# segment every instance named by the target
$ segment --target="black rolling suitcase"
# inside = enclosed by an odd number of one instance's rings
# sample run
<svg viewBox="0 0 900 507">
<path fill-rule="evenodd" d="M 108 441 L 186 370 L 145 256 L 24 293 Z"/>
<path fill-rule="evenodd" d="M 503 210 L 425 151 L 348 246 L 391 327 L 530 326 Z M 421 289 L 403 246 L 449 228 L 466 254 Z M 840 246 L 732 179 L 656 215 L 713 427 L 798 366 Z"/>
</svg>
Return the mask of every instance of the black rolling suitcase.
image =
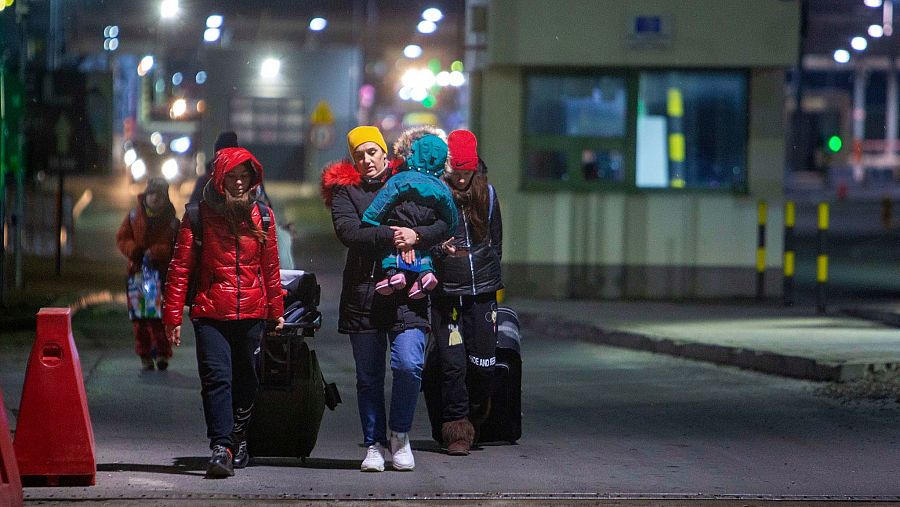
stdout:
<svg viewBox="0 0 900 507">
<path fill-rule="evenodd" d="M 486 420 L 482 423 L 478 438 L 478 443 L 497 442 L 515 443 L 521 436 L 521 383 L 522 375 L 521 338 L 518 315 L 509 307 L 499 306 L 497 312 L 498 337 L 493 391 L 490 411 Z"/>
<path fill-rule="evenodd" d="M 491 409 L 487 419 L 482 423 L 477 443 L 500 442 L 515 443 L 521 436 L 521 381 L 522 363 L 520 349 L 521 339 L 517 314 L 511 308 L 500 306 L 497 311 L 498 338 Z M 429 341 L 423 373 L 422 388 L 432 429 L 432 437 L 438 444 L 442 442 L 441 428 L 442 424 L 441 371 L 440 359 L 437 347 L 433 339 Z"/>
<path fill-rule="evenodd" d="M 313 336 L 321 324 L 321 315 L 317 308 L 319 301 L 319 288 L 314 274 L 291 270 L 282 270 L 282 286 L 285 290 L 285 327 L 280 331 L 268 330 L 262 340 L 258 368 L 260 379 L 260 389 L 255 403 L 248 433 L 248 451 L 252 457 L 308 457 L 315 445 L 325 406 L 333 410 L 340 399 L 334 384 L 326 384 L 314 350 L 310 349 L 304 338 Z"/>
</svg>

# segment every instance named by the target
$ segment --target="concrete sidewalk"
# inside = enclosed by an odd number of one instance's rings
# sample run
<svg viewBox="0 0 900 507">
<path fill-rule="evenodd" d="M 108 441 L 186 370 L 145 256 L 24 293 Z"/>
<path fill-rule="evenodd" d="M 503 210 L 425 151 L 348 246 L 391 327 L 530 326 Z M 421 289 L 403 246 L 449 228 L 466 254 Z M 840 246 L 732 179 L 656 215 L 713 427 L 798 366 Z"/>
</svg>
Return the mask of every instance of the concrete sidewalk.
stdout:
<svg viewBox="0 0 900 507">
<path fill-rule="evenodd" d="M 531 334 L 525 338 L 537 340 L 544 336 L 585 340 L 596 343 L 678 356 L 790 377 L 821 381 L 844 381 L 863 378 L 873 373 L 900 368 L 900 328 L 894 327 L 900 320 L 900 303 L 849 308 L 818 316 L 812 308 L 785 308 L 771 303 L 758 305 L 751 303 L 720 304 L 699 302 L 625 302 L 621 301 L 541 300 L 515 298 L 509 303 L 519 314 L 523 326 Z M 843 315 L 852 314 L 863 318 Z"/>
</svg>

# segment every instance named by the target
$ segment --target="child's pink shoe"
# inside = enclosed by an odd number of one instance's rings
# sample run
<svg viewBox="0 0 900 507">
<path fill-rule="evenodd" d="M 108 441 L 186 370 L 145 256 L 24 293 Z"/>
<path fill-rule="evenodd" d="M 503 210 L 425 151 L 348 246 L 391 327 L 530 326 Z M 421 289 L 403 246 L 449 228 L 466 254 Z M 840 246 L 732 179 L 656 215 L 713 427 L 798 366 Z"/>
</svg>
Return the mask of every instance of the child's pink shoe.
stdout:
<svg viewBox="0 0 900 507">
<path fill-rule="evenodd" d="M 420 299 L 426 296 L 425 295 L 436 287 L 438 283 L 438 279 L 431 271 L 425 274 L 420 276 L 412 285 L 408 294 L 410 299 Z"/>
<path fill-rule="evenodd" d="M 394 288 L 390 285 L 390 281 L 388 278 L 384 278 L 376 283 L 375 289 L 378 294 L 387 296 L 394 292 Z"/>
<path fill-rule="evenodd" d="M 406 287 L 406 277 L 404 273 L 400 272 L 395 274 L 389 278 L 389 283 L 393 290 L 400 290 Z"/>
</svg>

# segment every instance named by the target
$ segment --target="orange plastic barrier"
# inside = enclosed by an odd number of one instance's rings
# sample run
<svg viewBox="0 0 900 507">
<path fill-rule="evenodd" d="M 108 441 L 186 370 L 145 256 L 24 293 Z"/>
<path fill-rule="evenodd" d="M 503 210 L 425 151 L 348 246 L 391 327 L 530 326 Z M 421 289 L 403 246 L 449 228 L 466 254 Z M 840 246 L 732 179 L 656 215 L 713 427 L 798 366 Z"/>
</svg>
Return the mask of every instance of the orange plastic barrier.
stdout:
<svg viewBox="0 0 900 507">
<path fill-rule="evenodd" d="M 28 363 L 17 423 L 14 447 L 22 482 L 26 486 L 95 485 L 96 466 L 94 437 L 86 397 L 81 366 L 71 330 L 71 310 L 67 308 L 42 308 L 37 315 L 36 337 Z"/>
<path fill-rule="evenodd" d="M 23 492 L 16 461 L 13 450 L 13 446 L 10 436 L 9 427 L 5 411 L 3 399 L 2 390 L 0 390 L 0 507 L 19 507 L 23 505 Z"/>
</svg>

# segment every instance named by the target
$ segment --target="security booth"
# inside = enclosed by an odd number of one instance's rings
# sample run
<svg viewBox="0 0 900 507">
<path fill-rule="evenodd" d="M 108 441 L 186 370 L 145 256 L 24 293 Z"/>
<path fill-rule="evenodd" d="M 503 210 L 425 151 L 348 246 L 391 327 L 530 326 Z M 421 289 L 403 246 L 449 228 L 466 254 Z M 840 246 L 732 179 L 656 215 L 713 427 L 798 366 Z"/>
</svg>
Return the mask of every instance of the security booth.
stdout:
<svg viewBox="0 0 900 507">
<path fill-rule="evenodd" d="M 797 63 L 799 2 L 781 0 L 688 0 L 676 3 L 661 1 L 561 0 L 550 7 L 538 0 L 475 0 L 467 5 L 467 43 L 482 40 L 467 56 L 473 84 L 471 125 L 479 137 L 479 152 L 489 168 L 489 177 L 501 197 L 504 226 L 504 281 L 510 293 L 546 297 L 629 298 L 684 298 L 752 295 L 756 291 L 758 202 L 768 202 L 766 275 L 770 294 L 775 294 L 780 263 L 785 141 L 784 97 L 785 69 Z"/>
</svg>

